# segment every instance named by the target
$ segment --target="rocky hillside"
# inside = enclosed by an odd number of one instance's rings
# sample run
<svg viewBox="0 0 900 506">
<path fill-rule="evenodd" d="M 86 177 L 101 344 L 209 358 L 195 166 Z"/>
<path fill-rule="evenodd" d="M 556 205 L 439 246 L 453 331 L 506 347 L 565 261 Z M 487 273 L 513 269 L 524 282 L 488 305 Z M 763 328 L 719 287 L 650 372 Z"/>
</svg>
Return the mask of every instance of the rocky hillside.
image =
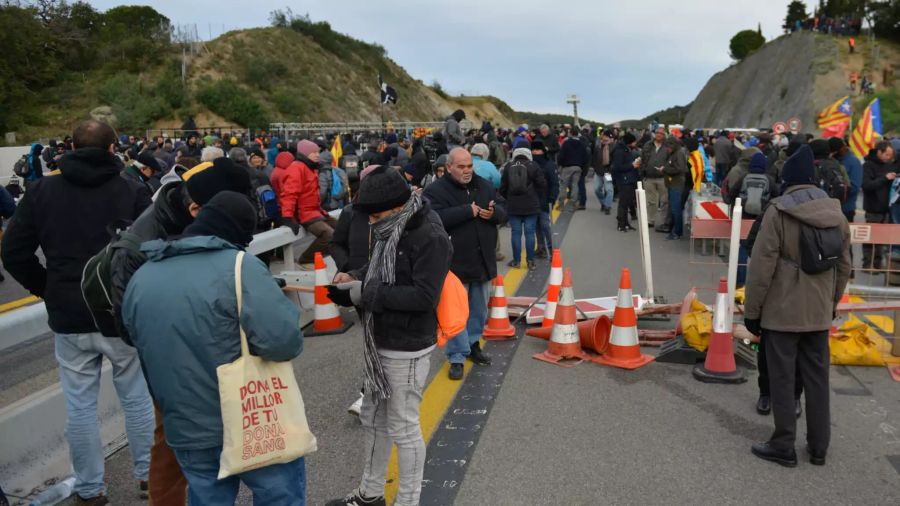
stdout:
<svg viewBox="0 0 900 506">
<path fill-rule="evenodd" d="M 770 128 L 775 121 L 787 121 L 794 116 L 801 119 L 803 131 L 814 131 L 816 114 L 822 109 L 850 91 L 848 87 L 850 71 L 854 71 L 874 77 L 880 96 L 883 92 L 882 109 L 887 117 L 895 106 L 896 92 L 889 86 L 885 88 L 882 72 L 884 66 L 897 65 L 895 47 L 881 42 L 878 70 L 872 70 L 871 51 L 861 36 L 857 40 L 857 53 L 849 55 L 846 39 L 803 32 L 798 32 L 775 39 L 747 58 L 714 75 L 698 95 L 685 118 L 685 124 L 693 128 Z M 867 100 L 854 98 L 854 111 L 861 111 Z M 885 125 L 885 129 L 897 128 L 897 125 Z"/>
</svg>

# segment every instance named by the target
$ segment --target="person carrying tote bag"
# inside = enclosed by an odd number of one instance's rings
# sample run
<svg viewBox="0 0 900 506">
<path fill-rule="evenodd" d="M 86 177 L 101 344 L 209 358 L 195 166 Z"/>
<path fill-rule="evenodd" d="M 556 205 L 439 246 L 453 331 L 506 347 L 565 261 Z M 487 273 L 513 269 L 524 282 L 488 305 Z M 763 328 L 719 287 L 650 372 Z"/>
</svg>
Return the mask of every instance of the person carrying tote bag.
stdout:
<svg viewBox="0 0 900 506">
<path fill-rule="evenodd" d="M 206 204 L 181 238 L 172 242 L 148 241 L 141 246 L 148 260 L 129 281 L 123 302 L 123 321 L 136 346 L 150 389 L 163 417 L 168 442 L 189 485 L 189 503 L 193 506 L 234 504 L 242 481 L 253 493 L 255 505 L 305 505 L 306 485 L 304 455 L 315 449 L 315 438 L 309 433 L 290 361 L 303 351 L 298 308 L 281 292 L 265 265 L 255 257 L 243 255 L 256 225 L 256 210 L 246 195 L 224 190 Z"/>
</svg>

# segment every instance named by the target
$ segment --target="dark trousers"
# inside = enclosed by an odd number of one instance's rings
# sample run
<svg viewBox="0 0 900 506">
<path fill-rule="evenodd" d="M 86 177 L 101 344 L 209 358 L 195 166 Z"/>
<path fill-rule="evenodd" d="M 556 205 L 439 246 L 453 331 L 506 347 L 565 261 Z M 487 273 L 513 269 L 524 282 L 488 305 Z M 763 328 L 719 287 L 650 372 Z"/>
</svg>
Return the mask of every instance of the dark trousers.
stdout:
<svg viewBox="0 0 900 506">
<path fill-rule="evenodd" d="M 629 225 L 628 213 L 632 214 L 636 213 L 636 184 L 623 184 L 619 185 L 619 197 L 617 213 L 618 226 L 623 227 Z"/>
<path fill-rule="evenodd" d="M 715 178 L 715 182 L 717 186 L 721 187 L 724 180 L 727 175 L 730 166 L 726 163 L 716 163 L 716 172 L 714 176 Z"/>
<path fill-rule="evenodd" d="M 878 268 L 883 259 L 884 245 L 863 244 L 863 269 L 867 269 Z M 873 213 L 865 212 L 865 219 L 867 223 L 889 223 L 889 214 L 885 213 Z"/>
<path fill-rule="evenodd" d="M 848 222 L 848 223 L 852 224 L 854 222 L 856 211 L 855 209 L 843 212 Z M 851 258 L 851 269 L 853 266 L 853 249 L 852 244 L 849 250 Z"/>
<path fill-rule="evenodd" d="M 583 167 L 582 170 L 581 177 L 578 183 L 578 206 L 586 206 L 586 183 L 585 183 L 589 170 L 587 167 Z"/>
<path fill-rule="evenodd" d="M 795 393 L 795 380 L 798 370 L 802 381 L 806 394 L 807 444 L 813 451 L 826 452 L 830 442 L 829 353 L 828 330 L 798 333 L 780 332 L 763 329 L 769 373 L 771 397 L 775 428 L 770 440 L 772 446 L 781 450 L 794 449 L 796 436 Z"/>
<path fill-rule="evenodd" d="M 771 395 L 767 356 L 765 343 L 766 339 L 764 334 L 760 336 L 758 353 L 757 357 L 758 377 L 758 384 L 760 396 L 769 396 Z M 803 383 L 798 369 L 795 375 L 794 392 L 794 396 L 795 400 L 800 400 L 803 390 Z"/>
</svg>

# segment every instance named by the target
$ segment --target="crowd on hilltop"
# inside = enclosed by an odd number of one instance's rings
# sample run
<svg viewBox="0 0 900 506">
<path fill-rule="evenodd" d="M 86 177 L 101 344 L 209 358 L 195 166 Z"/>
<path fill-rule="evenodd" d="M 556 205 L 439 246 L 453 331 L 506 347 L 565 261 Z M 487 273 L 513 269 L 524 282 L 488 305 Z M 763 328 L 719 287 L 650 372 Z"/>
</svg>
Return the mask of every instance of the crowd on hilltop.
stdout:
<svg viewBox="0 0 900 506">
<path fill-rule="evenodd" d="M 862 25 L 862 19 L 846 16 L 832 17 L 821 15 L 809 16 L 802 20 L 796 20 L 793 25 L 789 28 L 791 32 L 803 30 L 812 31 L 825 34 L 843 36 L 854 36 L 860 34 Z"/>
</svg>

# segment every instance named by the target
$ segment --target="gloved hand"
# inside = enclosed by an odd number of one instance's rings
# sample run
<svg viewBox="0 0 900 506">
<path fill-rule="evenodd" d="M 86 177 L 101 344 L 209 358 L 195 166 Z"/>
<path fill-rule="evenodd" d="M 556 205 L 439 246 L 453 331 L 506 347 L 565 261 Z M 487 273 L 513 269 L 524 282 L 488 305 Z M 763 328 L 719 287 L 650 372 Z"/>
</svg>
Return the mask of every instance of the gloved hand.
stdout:
<svg viewBox="0 0 900 506">
<path fill-rule="evenodd" d="M 298 235 L 301 228 L 301 225 L 297 221 L 293 219 L 285 219 L 282 224 L 289 227 L 292 231 L 294 235 Z"/>
<path fill-rule="evenodd" d="M 329 299 L 336 304 L 345 307 L 350 307 L 354 305 L 350 294 L 350 289 L 341 289 L 334 285 L 327 285 L 328 295 Z"/>
<path fill-rule="evenodd" d="M 756 336 L 761 336 L 761 319 L 754 319 L 744 318 L 744 324 L 748 331 L 752 334 Z"/>
</svg>

